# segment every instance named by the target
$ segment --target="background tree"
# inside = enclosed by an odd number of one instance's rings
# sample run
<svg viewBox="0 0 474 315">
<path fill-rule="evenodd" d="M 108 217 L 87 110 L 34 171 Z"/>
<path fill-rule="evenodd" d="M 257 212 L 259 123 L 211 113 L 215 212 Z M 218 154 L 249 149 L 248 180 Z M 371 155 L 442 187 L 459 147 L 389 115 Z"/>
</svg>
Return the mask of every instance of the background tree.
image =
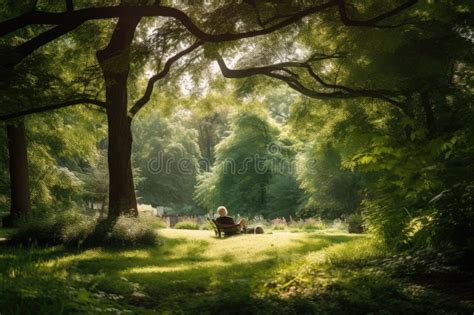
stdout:
<svg viewBox="0 0 474 315">
<path fill-rule="evenodd" d="M 25 125 L 23 121 L 18 121 L 15 123 L 7 125 L 7 138 L 9 155 L 10 187 L 11 192 L 10 197 L 11 202 L 10 209 L 10 214 L 4 219 L 3 224 L 6 226 L 15 226 L 17 221 L 21 219 L 28 219 L 31 215 L 31 203 L 29 179 L 29 171 L 27 155 L 27 145 Z"/>
<path fill-rule="evenodd" d="M 89 166 L 85 167 L 83 172 L 78 172 L 77 175 L 83 184 L 82 187 L 83 191 L 81 195 L 83 205 L 92 210 L 97 210 L 93 207 L 96 205 L 100 207 L 99 212 L 99 216 L 102 218 L 106 218 L 107 214 L 107 200 L 109 183 L 108 182 L 107 155 L 104 149 L 99 149 L 98 156 L 89 162 Z"/>
<path fill-rule="evenodd" d="M 197 99 L 192 106 L 188 107 L 190 111 L 190 115 L 186 118 L 185 122 L 188 123 L 197 131 L 199 148 L 202 156 L 201 167 L 204 171 L 209 171 L 215 160 L 215 147 L 225 136 L 229 128 L 229 117 L 233 111 L 233 107 L 238 105 L 232 97 L 227 97 L 220 93 L 211 93 Z M 228 94 L 232 94 L 231 89 Z"/>
<path fill-rule="evenodd" d="M 455 177 L 459 169 L 455 165 L 461 151 L 466 153 L 472 117 L 472 103 L 464 98 L 472 92 L 472 82 L 467 78 L 472 62 L 471 41 L 468 34 L 473 29 L 469 18 L 472 14 L 472 4 L 444 4 L 419 3 L 416 10 L 407 11 L 407 16 L 398 15 L 390 20 L 391 27 L 342 30 L 327 14 L 319 21 L 327 27 L 327 32 L 315 32 L 316 28 L 300 33 L 293 43 L 301 48 L 293 60 L 278 58 L 267 60 L 263 67 L 256 57 L 269 49 L 263 43 L 229 68 L 224 61 L 242 47 L 232 48 L 215 55 L 223 75 L 232 78 L 253 78 L 255 84 L 268 84 L 268 78 L 280 80 L 304 95 L 334 106 L 350 106 L 341 111 L 334 109 L 327 113 L 322 106 L 323 102 L 309 102 L 315 109 L 301 108 L 299 112 L 307 118 L 299 121 L 299 128 L 305 125 L 302 121 L 307 121 L 307 131 L 328 128 L 332 143 L 341 156 L 341 171 L 355 171 L 359 174 L 364 173 L 362 180 L 365 193 L 362 210 L 368 223 L 392 245 L 406 245 L 416 241 L 433 246 L 434 234 L 432 219 L 445 210 L 432 207 L 430 200 L 445 190 L 450 191 L 458 182 L 467 187 L 472 180 L 466 172 Z M 385 4 L 366 3 L 367 12 Z M 459 206 L 459 220 L 465 220 L 464 206 Z M 357 102 L 351 100 L 335 102 L 329 99 L 359 98 Z M 282 45 L 272 50 L 289 51 Z M 442 173 L 450 180 L 440 180 Z"/>
<path fill-rule="evenodd" d="M 341 157 L 339 152 L 329 143 L 316 143 L 306 152 L 300 154 L 298 173 L 298 177 L 301 183 L 301 187 L 305 192 L 307 199 L 298 214 L 303 217 L 312 217 L 317 216 L 330 219 L 341 218 L 357 212 L 362 198 L 362 188 L 358 174 L 345 169 L 341 166 Z"/>
<path fill-rule="evenodd" d="M 138 169 L 142 179 L 137 186 L 140 202 L 154 206 L 161 206 L 172 207 L 178 211 L 194 207 L 193 196 L 196 179 L 200 172 L 199 165 L 200 154 L 196 130 L 185 126 L 185 119 L 178 113 L 166 119 L 156 110 L 150 111 L 145 115 L 139 117 L 134 127 L 135 142 L 134 147 L 134 164 Z"/>
<path fill-rule="evenodd" d="M 1 36 L 9 36 L 14 32 L 32 24 L 48 24 L 56 26 L 38 34 L 18 45 L 11 45 L 3 53 L 2 72 L 8 77 L 21 61 L 44 45 L 76 29 L 86 21 L 103 18 L 119 17 L 118 21 L 109 43 L 105 48 L 96 53 L 105 81 L 107 110 L 109 129 L 109 174 L 110 178 L 109 205 L 109 216 L 112 220 L 123 213 L 136 215 L 136 202 L 131 163 L 131 119 L 148 101 L 153 90 L 154 83 L 165 76 L 174 62 L 206 42 L 223 42 L 269 34 L 301 20 L 305 17 L 331 10 L 329 16 L 336 8 L 342 24 L 369 27 L 395 15 L 413 5 L 417 1 L 409 1 L 384 13 L 365 20 L 355 20 L 348 16 L 344 1 L 330 1 L 306 8 L 299 5 L 275 4 L 268 6 L 264 12 L 253 2 L 235 3 L 225 3 L 221 5 L 210 5 L 203 8 L 199 6 L 184 6 L 182 10 L 193 9 L 188 12 L 192 17 L 206 16 L 206 23 L 201 28 L 194 23 L 192 18 L 181 10 L 156 4 L 148 6 L 131 5 L 127 2 L 121 2 L 121 6 L 83 9 L 76 10 L 70 2 L 66 2 L 66 12 L 46 12 L 38 11 L 37 3 L 33 3 L 30 9 L 18 17 L 2 22 Z M 159 16 L 172 17 L 198 39 L 194 44 L 171 58 L 165 63 L 162 71 L 150 79 L 145 95 L 128 111 L 128 96 L 127 83 L 130 67 L 130 49 L 137 25 L 143 16 Z M 171 43 L 175 48 L 178 43 L 189 42 L 189 38 L 183 37 L 179 27 L 172 33 L 181 37 L 181 41 Z M 83 99 L 57 105 L 52 107 L 68 106 L 85 103 Z M 221 28 L 223 34 L 211 34 L 217 24 Z M 281 17 L 281 11 L 295 13 Z M 255 25 L 260 26 L 259 30 L 254 30 Z M 49 5 L 44 9 L 53 9 Z M 240 29 L 235 29 L 238 24 Z"/>
<path fill-rule="evenodd" d="M 231 134 L 216 146 L 216 161 L 211 173 L 203 176 L 197 188 L 197 199 L 207 210 L 212 210 L 221 205 L 226 205 L 231 211 L 246 215 L 258 213 L 265 209 L 267 200 L 267 193 L 266 189 L 272 175 L 272 154 L 269 150 L 269 146 L 275 142 L 278 131 L 268 120 L 264 115 L 250 112 L 242 112 L 236 114 L 232 121 Z"/>
</svg>

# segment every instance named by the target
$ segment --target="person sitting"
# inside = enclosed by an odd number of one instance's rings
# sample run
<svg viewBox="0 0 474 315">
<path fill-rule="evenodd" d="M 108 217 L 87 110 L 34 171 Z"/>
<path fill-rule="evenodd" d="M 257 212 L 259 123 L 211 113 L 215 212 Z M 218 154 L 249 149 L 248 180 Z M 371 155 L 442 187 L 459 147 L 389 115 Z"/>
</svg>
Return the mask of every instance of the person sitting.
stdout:
<svg viewBox="0 0 474 315">
<path fill-rule="evenodd" d="M 216 221 L 219 225 L 228 226 L 225 231 L 225 234 L 235 234 L 243 232 L 244 233 L 248 233 L 263 234 L 264 232 L 262 226 L 257 226 L 254 228 L 248 228 L 247 223 L 245 219 L 241 219 L 238 223 L 235 223 L 234 219 L 228 215 L 228 212 L 225 206 L 220 206 L 217 210 L 218 218 L 217 216 Z"/>
<path fill-rule="evenodd" d="M 236 223 L 232 217 L 228 216 L 228 212 L 225 206 L 219 206 L 217 210 L 218 217 L 216 218 L 216 222 L 221 226 L 225 227 L 225 234 L 230 234 L 228 235 L 240 233 L 241 231 L 245 231 L 246 226 L 245 225 L 245 220 L 240 220 L 238 224 Z"/>
</svg>

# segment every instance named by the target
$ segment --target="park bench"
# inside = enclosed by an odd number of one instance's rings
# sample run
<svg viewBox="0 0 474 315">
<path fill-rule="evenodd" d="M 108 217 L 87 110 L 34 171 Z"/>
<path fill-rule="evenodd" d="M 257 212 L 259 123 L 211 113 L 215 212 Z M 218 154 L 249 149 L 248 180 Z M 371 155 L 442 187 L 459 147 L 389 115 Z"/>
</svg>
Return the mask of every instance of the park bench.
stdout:
<svg viewBox="0 0 474 315">
<path fill-rule="evenodd" d="M 226 236 L 237 235 L 235 234 L 240 234 L 240 228 L 239 224 L 219 224 L 215 219 L 207 218 L 207 221 L 214 231 L 216 236 L 218 237 L 222 237 L 222 235 Z"/>
</svg>

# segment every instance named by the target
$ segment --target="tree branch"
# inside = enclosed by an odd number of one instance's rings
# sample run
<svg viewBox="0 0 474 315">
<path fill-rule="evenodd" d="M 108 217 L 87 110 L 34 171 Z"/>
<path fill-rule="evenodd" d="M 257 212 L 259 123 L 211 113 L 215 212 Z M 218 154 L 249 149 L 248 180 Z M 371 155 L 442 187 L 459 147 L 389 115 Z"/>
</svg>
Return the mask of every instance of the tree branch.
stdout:
<svg viewBox="0 0 474 315">
<path fill-rule="evenodd" d="M 228 78 L 243 78 L 258 75 L 263 75 L 283 81 L 291 88 L 311 98 L 324 99 L 332 98 L 343 99 L 363 97 L 374 98 L 379 99 L 403 109 L 403 104 L 391 98 L 390 95 L 395 94 L 390 91 L 382 90 L 357 89 L 335 84 L 330 84 L 321 79 L 313 70 L 307 62 L 291 62 L 281 63 L 269 66 L 240 69 L 229 69 L 221 56 L 217 53 L 216 60 L 223 75 Z M 308 73 L 317 83 L 325 88 L 329 88 L 333 90 L 332 92 L 320 91 L 308 88 L 300 81 L 298 76 L 292 72 L 290 75 L 281 74 L 287 72 L 284 67 L 296 67 L 306 69 Z M 333 58 L 339 58 L 337 56 Z"/>
<path fill-rule="evenodd" d="M 348 26 L 369 27 L 377 27 L 381 28 L 390 27 L 394 27 L 389 25 L 385 26 L 376 24 L 381 21 L 394 16 L 407 9 L 412 6 L 418 2 L 418 0 L 408 0 L 404 3 L 397 7 L 389 11 L 383 13 L 375 17 L 365 20 L 356 20 L 352 19 L 348 16 L 346 11 L 345 0 L 338 0 L 338 9 L 341 20 L 344 24 Z"/>
<path fill-rule="evenodd" d="M 4 58 L 0 65 L 6 68 L 13 67 L 35 50 L 65 34 L 73 30 L 86 21 L 90 20 L 126 17 L 143 17 L 158 16 L 174 18 L 180 21 L 185 28 L 196 37 L 207 42 L 224 42 L 265 35 L 286 27 L 310 15 L 321 12 L 329 8 L 338 6 L 340 17 L 343 24 L 350 26 L 375 27 L 390 27 L 388 26 L 378 26 L 377 23 L 385 19 L 393 16 L 415 4 L 418 0 L 410 0 L 394 9 L 367 20 L 360 21 L 349 18 L 346 11 L 344 0 L 330 0 L 323 4 L 311 7 L 287 16 L 278 16 L 281 21 L 267 28 L 239 33 L 210 34 L 200 29 L 186 13 L 174 8 L 160 5 L 144 6 L 123 6 L 90 8 L 78 10 L 70 10 L 73 4 L 73 0 L 66 0 L 68 11 L 64 12 L 42 12 L 33 10 L 12 19 L 0 22 L 0 37 L 6 35 L 29 25 L 57 25 L 57 27 L 43 33 L 23 44 L 15 49 L 15 58 Z M 260 22 L 264 25 L 269 22 Z"/>
<path fill-rule="evenodd" d="M 19 63 L 25 58 L 39 48 L 48 43 L 77 28 L 81 24 L 66 24 L 57 26 L 49 30 L 44 32 L 30 40 L 20 45 L 14 49 L 13 54 L 11 54 L 10 58 L 6 58 L 0 61 L 0 65 L 6 68 L 10 68 L 13 67 Z"/>
<path fill-rule="evenodd" d="M 331 0 L 324 4 L 306 9 L 296 13 L 287 19 L 268 28 L 259 30 L 240 33 L 209 34 L 203 31 L 183 12 L 177 9 L 169 7 L 157 5 L 149 6 L 123 6 L 90 8 L 73 11 L 61 12 L 49 12 L 31 11 L 9 20 L 0 22 L 0 37 L 8 34 L 29 25 L 57 25 L 57 26 L 33 38 L 25 43 L 14 49 L 14 53 L 7 57 L 0 58 L 0 73 L 1 77 L 8 77 L 8 71 L 37 49 L 48 43 L 73 30 L 88 20 L 122 17 L 130 18 L 134 17 L 151 16 L 159 16 L 175 18 L 180 21 L 185 28 L 191 33 L 201 40 L 211 42 L 220 42 L 229 41 L 258 36 L 268 34 L 292 24 L 311 14 L 322 11 L 328 8 L 336 5 L 335 0 Z"/>
<path fill-rule="evenodd" d="M 170 70 L 172 65 L 181 58 L 190 53 L 196 49 L 204 44 L 204 41 L 199 40 L 184 50 L 178 53 L 172 57 L 167 60 L 162 70 L 156 74 L 151 77 L 148 82 L 146 90 L 144 94 L 134 105 L 129 112 L 129 116 L 133 118 L 139 111 L 150 99 L 153 92 L 154 84 L 159 80 L 163 78 L 168 74 Z"/>
<path fill-rule="evenodd" d="M 104 19 L 122 17 L 150 17 L 157 16 L 174 18 L 180 21 L 193 35 L 202 40 L 210 42 L 218 42 L 229 41 L 258 36 L 270 33 L 294 23 L 309 15 L 320 12 L 337 5 L 337 0 L 331 0 L 326 3 L 308 8 L 292 15 L 286 19 L 268 28 L 259 30 L 237 33 L 209 34 L 199 28 L 188 15 L 182 11 L 171 7 L 157 5 L 149 6 L 126 6 L 104 7 L 90 8 L 67 12 L 51 12 L 31 11 L 9 20 L 0 22 L 0 36 L 3 36 L 29 25 L 41 24 L 46 25 L 81 24 L 89 20 Z"/>
<path fill-rule="evenodd" d="M 89 104 L 98 106 L 102 108 L 106 108 L 106 103 L 102 101 L 93 99 L 83 98 L 82 99 L 72 100 L 59 103 L 51 105 L 45 106 L 36 107 L 31 109 L 18 112 L 4 115 L 0 117 L 0 121 L 5 121 L 25 116 L 37 113 L 40 113 L 58 109 L 72 106 L 76 105 Z"/>
</svg>

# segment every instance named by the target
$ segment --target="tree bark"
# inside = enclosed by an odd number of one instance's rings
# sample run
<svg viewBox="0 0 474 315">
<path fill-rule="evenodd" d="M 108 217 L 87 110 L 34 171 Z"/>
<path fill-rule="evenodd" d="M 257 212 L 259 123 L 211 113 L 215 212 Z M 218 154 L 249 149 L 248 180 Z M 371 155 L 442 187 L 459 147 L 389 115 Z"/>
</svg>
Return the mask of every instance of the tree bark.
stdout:
<svg viewBox="0 0 474 315">
<path fill-rule="evenodd" d="M 102 70 L 106 86 L 106 101 L 108 124 L 108 157 L 109 179 L 109 205 L 108 218 L 112 221 L 122 215 L 138 215 L 131 160 L 132 146 L 132 137 L 131 126 L 132 120 L 128 115 L 128 97 L 127 84 L 130 62 L 130 48 L 139 19 L 134 17 L 122 18 L 118 21 L 107 48 L 97 52 L 97 58 Z"/>
<path fill-rule="evenodd" d="M 4 225 L 9 226 L 15 226 L 19 218 L 28 218 L 31 214 L 31 206 L 29 186 L 28 161 L 27 154 L 27 149 L 26 132 L 24 122 L 23 121 L 13 124 L 7 124 L 7 132 L 9 155 L 10 181 L 11 193 L 11 204 L 10 215 L 5 220 Z"/>
</svg>

